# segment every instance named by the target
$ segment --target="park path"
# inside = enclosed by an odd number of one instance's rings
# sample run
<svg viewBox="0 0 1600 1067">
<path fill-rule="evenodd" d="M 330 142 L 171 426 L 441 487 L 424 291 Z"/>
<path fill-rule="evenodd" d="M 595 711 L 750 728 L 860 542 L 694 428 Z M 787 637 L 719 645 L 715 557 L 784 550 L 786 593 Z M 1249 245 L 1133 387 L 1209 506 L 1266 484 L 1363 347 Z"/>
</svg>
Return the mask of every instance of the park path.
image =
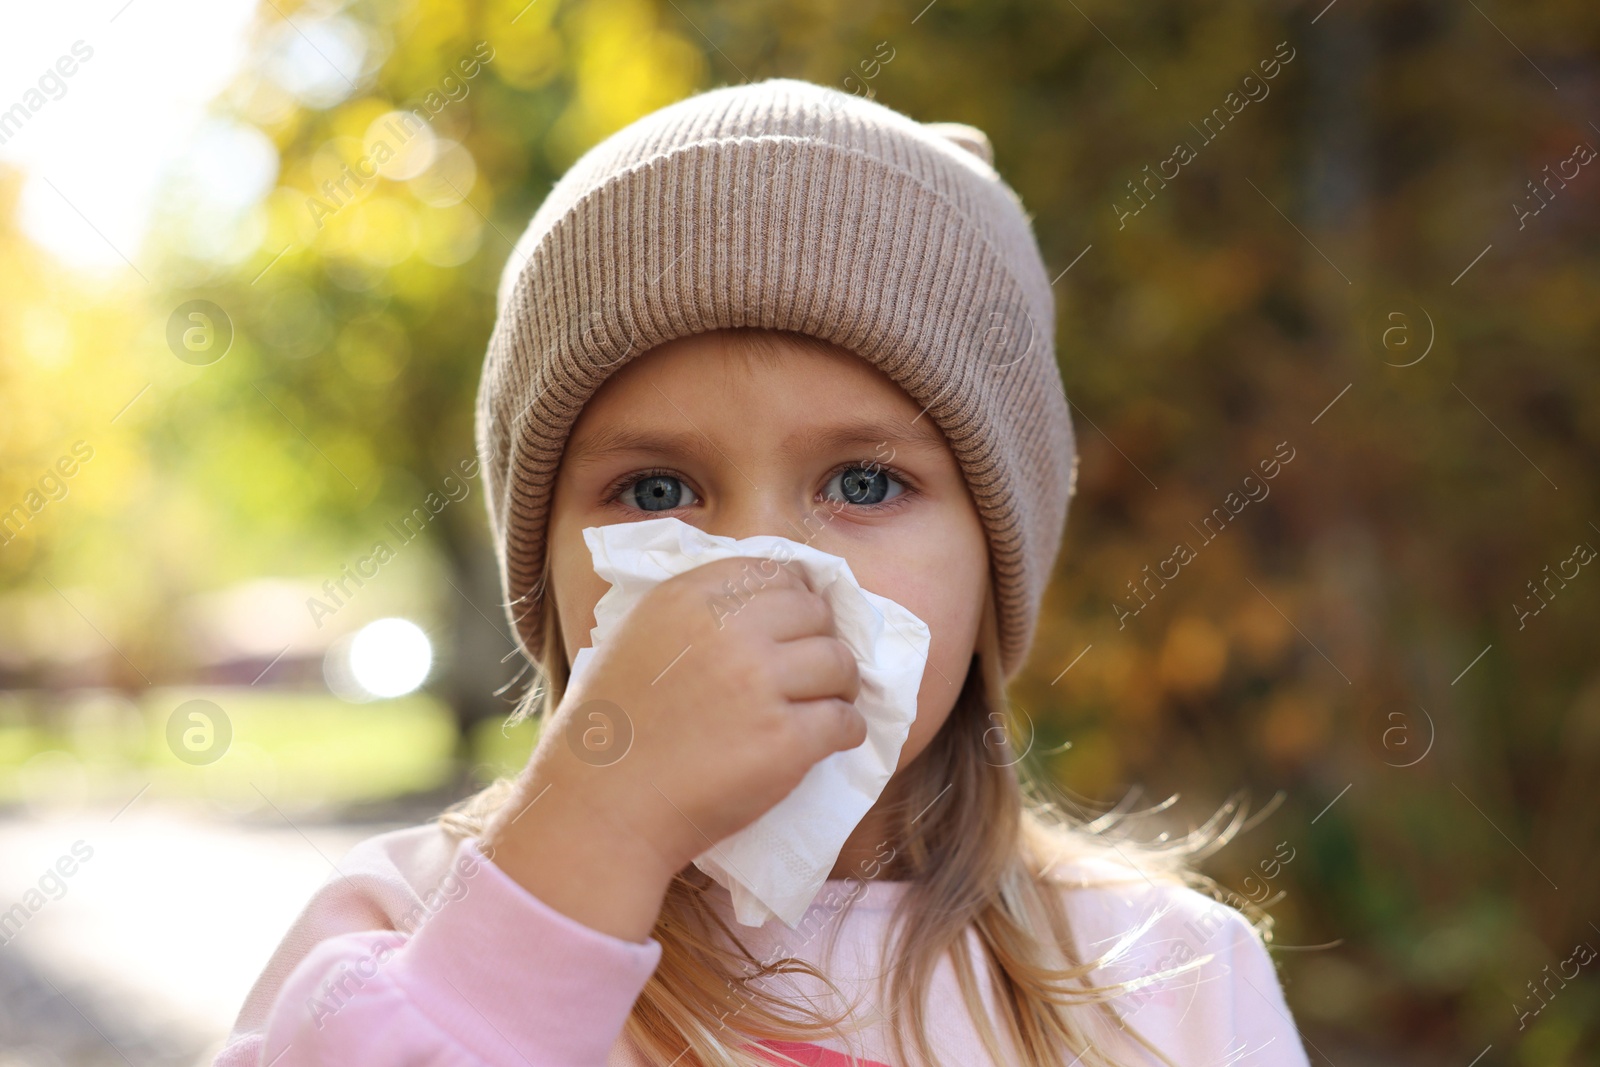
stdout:
<svg viewBox="0 0 1600 1067">
<path fill-rule="evenodd" d="M 270 810 L 243 821 L 220 818 L 200 807 L 141 798 L 120 811 L 114 808 L 35 813 L 16 811 L 0 817 L 0 911 L 12 917 L 0 930 L 0 1059 L 8 1067 L 187 1067 L 208 1062 L 229 1029 L 246 993 L 284 932 L 312 893 L 333 873 L 332 864 L 361 838 L 426 819 L 429 813 L 370 822 L 328 822 Z"/>
</svg>

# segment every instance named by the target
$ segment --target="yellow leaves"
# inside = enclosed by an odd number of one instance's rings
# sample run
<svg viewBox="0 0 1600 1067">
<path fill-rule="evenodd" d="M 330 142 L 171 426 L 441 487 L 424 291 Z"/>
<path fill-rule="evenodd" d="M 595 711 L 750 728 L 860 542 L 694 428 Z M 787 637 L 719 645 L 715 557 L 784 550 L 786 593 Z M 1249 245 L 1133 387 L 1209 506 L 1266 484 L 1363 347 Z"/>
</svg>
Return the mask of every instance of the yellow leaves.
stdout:
<svg viewBox="0 0 1600 1067">
<path fill-rule="evenodd" d="M 306 359 L 319 352 L 328 339 L 332 328 L 327 307 L 316 291 L 309 286 L 299 282 L 290 282 L 272 291 L 262 306 L 255 332 L 268 357 L 274 361 Z M 299 402 L 294 396 L 273 397 L 289 418 L 294 419 Z"/>
<path fill-rule="evenodd" d="M 331 115 L 330 124 L 335 140 L 348 138 L 359 141 L 374 122 L 393 109 L 393 104 L 384 97 L 369 96 L 341 104 Z"/>
<path fill-rule="evenodd" d="M 1167 343 L 1182 323 L 1178 307 L 1169 295 L 1171 291 L 1155 285 L 1131 285 L 1117 304 L 1118 325 L 1117 330 L 1129 345 L 1141 349 L 1152 349 Z"/>
<path fill-rule="evenodd" d="M 1258 596 L 1241 600 L 1229 622 L 1229 629 L 1235 644 L 1243 657 L 1252 667 L 1263 667 L 1270 664 L 1281 654 L 1291 635 L 1289 623 L 1263 599 Z"/>
<path fill-rule="evenodd" d="M 416 248 L 418 237 L 415 206 L 396 197 L 380 196 L 372 199 L 352 213 L 352 221 L 346 232 L 348 243 L 345 249 L 373 266 L 385 267 L 394 265 L 409 257 Z"/>
<path fill-rule="evenodd" d="M 547 84 L 561 68 L 563 57 L 562 38 L 551 24 L 558 7 L 557 0 L 498 0 L 488 6 L 483 25 L 497 27 L 493 35 L 495 76 L 505 83 L 519 89 L 532 90 Z"/>
<path fill-rule="evenodd" d="M 657 9 L 642 0 L 599 0 L 577 9 L 567 21 L 568 38 L 575 42 L 573 60 L 575 87 L 574 100 L 549 133 L 552 159 L 565 164 L 599 140 L 649 112 L 685 97 L 701 86 L 705 73 L 702 52 L 678 33 L 659 26 Z"/>
<path fill-rule="evenodd" d="M 427 262 L 440 267 L 453 267 L 465 262 L 477 251 L 482 242 L 484 227 L 483 217 L 469 205 L 461 204 L 452 207 L 424 209 L 419 214 L 418 255 Z"/>
<path fill-rule="evenodd" d="M 561 68 L 563 54 L 559 35 L 548 29 L 540 28 L 539 32 L 527 35 L 525 42 L 519 45 L 508 44 L 498 54 L 496 72 L 502 81 L 519 89 L 528 90 L 538 89 L 549 82 Z"/>
<path fill-rule="evenodd" d="M 21 351 L 41 367 L 60 367 L 70 361 L 72 345 L 71 329 L 65 315 L 50 304 L 30 304 L 19 309 L 19 338 Z"/>
<path fill-rule="evenodd" d="M 458 0 L 417 0 L 406 18 L 408 43 L 412 34 L 424 35 L 431 44 L 461 39 L 473 33 L 473 27 L 469 24 L 470 8 Z"/>
<path fill-rule="evenodd" d="M 483 21 L 484 26 L 506 27 L 495 35 L 496 42 L 504 41 L 509 48 L 524 43 L 538 32 L 548 30 L 560 5 L 559 0 L 491 0 L 486 6 Z"/>
<path fill-rule="evenodd" d="M 1257 298 L 1264 279 L 1265 265 L 1256 254 L 1242 246 L 1229 246 L 1210 250 L 1199 255 L 1194 263 L 1186 264 L 1182 279 L 1193 288 L 1191 293 L 1199 307 L 1207 308 L 1216 319 L 1236 313 L 1252 304 Z"/>
<path fill-rule="evenodd" d="M 1323 751 L 1327 742 L 1332 715 L 1328 705 L 1322 698 L 1297 689 L 1278 690 L 1269 704 L 1259 726 L 1259 743 L 1265 755 L 1280 767 L 1297 764 Z"/>
<path fill-rule="evenodd" d="M 1136 647 L 1128 643 L 1104 643 L 1104 652 L 1099 647 L 1091 651 L 1097 654 L 1091 658 L 1087 655 L 1080 665 L 1083 673 L 1093 675 L 1103 689 L 1110 692 L 1117 692 L 1124 689 L 1129 679 L 1139 665 L 1140 656 Z"/>
<path fill-rule="evenodd" d="M 362 135 L 363 152 L 358 173 L 363 174 L 373 171 L 391 181 L 402 181 L 415 178 L 435 161 L 438 143 L 431 125 L 415 111 L 390 110 L 374 118 Z"/>
<path fill-rule="evenodd" d="M 1157 673 L 1164 686 L 1175 693 L 1184 696 L 1198 696 L 1214 690 L 1227 663 L 1228 648 L 1226 638 L 1218 628 L 1207 619 L 1197 616 L 1186 616 L 1175 621 L 1168 631 L 1158 658 Z"/>
<path fill-rule="evenodd" d="M 470 152 L 461 144 L 452 140 L 438 140 L 431 164 L 408 183 L 408 187 L 413 196 L 424 203 L 436 207 L 444 207 L 456 204 L 467 198 L 477 183 L 477 165 Z M 487 212 L 488 206 L 480 203 L 479 209 Z"/>
<path fill-rule="evenodd" d="M 410 345 L 405 333 L 392 318 L 379 314 L 353 320 L 343 328 L 335 346 L 340 365 L 357 381 L 367 385 L 381 386 L 393 381 L 409 361 Z"/>
<path fill-rule="evenodd" d="M 1264 282 L 1265 266 L 1258 254 L 1245 247 L 1202 248 L 1192 246 L 1172 247 L 1152 244 L 1134 245 L 1123 256 L 1127 270 L 1140 284 L 1129 287 L 1117 304 L 1116 331 L 1131 345 L 1152 350 L 1208 331 L 1256 302 Z"/>
<path fill-rule="evenodd" d="M 381 473 L 377 468 L 376 459 L 371 441 L 360 433 L 340 431 L 331 435 L 326 445 L 320 446 L 327 458 L 327 465 L 333 469 L 319 474 L 327 484 L 342 488 L 349 487 L 363 506 L 372 500 L 381 482 Z"/>
<path fill-rule="evenodd" d="M 224 98 L 236 111 L 240 118 L 260 128 L 269 135 L 280 149 L 291 142 L 296 131 L 307 113 L 299 107 L 295 97 L 274 80 L 256 71 L 247 71 L 240 74 L 226 92 Z"/>
<path fill-rule="evenodd" d="M 370 98 L 342 108 L 335 127 L 343 131 L 322 144 L 308 160 L 291 167 L 284 184 L 269 197 L 266 248 L 312 247 L 318 255 L 344 263 L 349 278 L 398 265 L 422 249 L 425 260 L 441 266 L 457 266 L 475 251 L 481 238 L 481 212 L 492 210 L 488 203 L 479 203 L 469 219 L 452 212 L 441 218 L 428 211 L 458 205 L 479 186 L 477 165 L 470 152 L 457 141 L 436 137 L 432 127 L 411 111 L 390 109 L 384 102 Z"/>
<path fill-rule="evenodd" d="M 1529 309 L 1523 324 L 1539 343 L 1556 347 L 1570 344 L 1573 338 L 1593 335 L 1600 322 L 1600 314 L 1593 299 L 1593 280 L 1589 271 L 1577 265 L 1564 265 L 1547 271 L 1539 284 L 1528 289 Z"/>
<path fill-rule="evenodd" d="M 312 156 L 308 164 L 309 173 L 305 178 L 309 194 L 323 200 L 336 213 L 350 200 L 359 196 L 363 186 L 370 186 L 375 177 L 369 177 L 358 174 L 351 168 L 365 157 L 366 148 L 359 134 L 337 135 L 323 143 Z"/>
<path fill-rule="evenodd" d="M 316 240 L 317 252 L 324 257 L 355 261 L 375 267 L 391 266 L 407 258 L 415 249 L 420 232 L 415 217 L 416 206 L 407 199 L 391 195 L 374 194 L 362 201 L 351 203 L 344 209 L 323 219 L 324 224 Z"/>
</svg>

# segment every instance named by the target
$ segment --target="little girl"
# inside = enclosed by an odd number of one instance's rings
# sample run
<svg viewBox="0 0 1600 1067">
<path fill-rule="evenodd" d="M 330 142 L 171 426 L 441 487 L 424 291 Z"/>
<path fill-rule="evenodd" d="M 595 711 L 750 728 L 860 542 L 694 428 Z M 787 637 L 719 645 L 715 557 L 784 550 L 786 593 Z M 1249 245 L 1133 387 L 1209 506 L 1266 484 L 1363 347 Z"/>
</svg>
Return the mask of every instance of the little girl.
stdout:
<svg viewBox="0 0 1600 1067">
<path fill-rule="evenodd" d="M 1029 797 L 1007 735 L 1005 684 L 1024 663 L 1063 530 L 1077 462 L 1055 355 L 1052 287 L 1021 202 L 996 173 L 984 133 L 961 124 L 921 124 L 868 99 L 780 78 L 702 93 L 638 120 L 586 153 L 551 191 L 508 261 L 478 397 L 478 445 L 510 622 L 542 681 L 519 711 L 544 723 L 528 767 L 426 823 L 358 844 L 293 925 L 252 990 L 217 1064 L 442 1064 L 553 1067 L 789 1064 L 878 1067 L 1307 1064 L 1261 936 L 1240 913 L 1193 889 L 1179 849 L 1142 848 Z M 888 785 L 843 846 L 830 876 L 799 923 L 739 924 L 727 891 L 692 861 L 778 804 L 819 760 L 864 744 L 858 666 L 823 599 L 793 569 L 769 564 L 750 592 L 747 557 L 715 560 L 661 582 L 642 595 L 569 687 L 569 671 L 608 584 L 595 574 L 583 529 L 664 517 L 735 539 L 771 533 L 846 559 L 861 587 L 908 608 L 931 632 L 913 722 Z M 744 587 L 736 614 L 707 607 Z"/>
</svg>

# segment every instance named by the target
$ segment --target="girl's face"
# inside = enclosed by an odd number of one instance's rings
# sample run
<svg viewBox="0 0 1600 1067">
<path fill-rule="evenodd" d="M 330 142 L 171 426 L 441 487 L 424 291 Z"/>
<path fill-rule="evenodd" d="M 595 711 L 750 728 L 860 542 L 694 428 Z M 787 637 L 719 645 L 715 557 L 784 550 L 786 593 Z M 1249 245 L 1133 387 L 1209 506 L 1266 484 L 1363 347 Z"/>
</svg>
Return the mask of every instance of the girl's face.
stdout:
<svg viewBox="0 0 1600 1067">
<path fill-rule="evenodd" d="M 876 368 L 844 348 L 821 352 L 777 333 L 768 337 L 782 357 L 768 358 L 739 331 L 713 331 L 668 342 L 635 359 L 608 378 L 580 413 L 556 477 L 549 530 L 550 580 L 568 662 L 588 643 L 596 603 L 610 586 L 594 572 L 583 528 L 671 516 L 718 536 L 777 535 L 844 558 L 863 588 L 898 602 L 927 624 L 932 638 L 918 696 L 918 711 L 896 769 L 906 767 L 930 742 L 953 708 L 974 653 L 989 576 L 986 534 L 956 461 L 938 427 L 901 388 Z"/>
</svg>

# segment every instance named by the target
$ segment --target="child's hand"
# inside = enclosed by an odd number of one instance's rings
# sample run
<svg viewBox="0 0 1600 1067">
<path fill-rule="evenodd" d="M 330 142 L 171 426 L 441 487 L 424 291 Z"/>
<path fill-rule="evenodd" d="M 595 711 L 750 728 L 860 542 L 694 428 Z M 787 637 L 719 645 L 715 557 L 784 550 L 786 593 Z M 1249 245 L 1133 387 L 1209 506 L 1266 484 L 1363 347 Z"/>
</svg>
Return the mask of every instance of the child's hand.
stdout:
<svg viewBox="0 0 1600 1067">
<path fill-rule="evenodd" d="M 679 869 L 715 842 L 749 824 L 793 790 L 814 763 L 834 752 L 855 747 L 866 739 L 866 724 L 853 704 L 861 685 L 854 656 L 836 636 L 831 609 L 796 573 L 775 563 L 740 557 L 715 561 L 666 580 L 643 596 L 595 655 L 587 673 L 565 697 L 556 716 L 563 758 L 557 785 L 584 792 L 590 804 L 654 844 L 669 864 Z M 593 712 L 621 722 L 602 723 L 620 744 L 631 723 L 632 742 L 626 753 L 614 752 L 589 760 L 572 732 L 591 728 Z"/>
<path fill-rule="evenodd" d="M 836 635 L 831 609 L 798 575 L 771 561 L 737 557 L 714 561 L 662 582 L 638 600 L 560 703 L 519 782 L 518 795 L 503 809 L 486 839 L 499 865 L 544 901 L 591 926 L 637 940 L 647 935 L 672 875 L 717 841 L 743 828 L 782 800 L 820 759 L 864 742 L 866 723 L 853 705 L 861 685 L 854 656 Z"/>
</svg>

